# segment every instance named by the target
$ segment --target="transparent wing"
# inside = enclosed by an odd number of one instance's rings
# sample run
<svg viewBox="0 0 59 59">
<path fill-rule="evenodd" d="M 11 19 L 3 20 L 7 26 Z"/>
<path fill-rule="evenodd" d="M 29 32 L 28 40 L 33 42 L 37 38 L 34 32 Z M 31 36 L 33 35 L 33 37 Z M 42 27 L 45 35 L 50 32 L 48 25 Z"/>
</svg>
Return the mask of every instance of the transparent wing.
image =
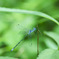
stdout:
<svg viewBox="0 0 59 59">
<path fill-rule="evenodd" d="M 26 26 L 19 24 L 18 23 L 19 33 L 25 35 L 30 31 L 30 30 L 31 29 L 26 27 Z"/>
</svg>

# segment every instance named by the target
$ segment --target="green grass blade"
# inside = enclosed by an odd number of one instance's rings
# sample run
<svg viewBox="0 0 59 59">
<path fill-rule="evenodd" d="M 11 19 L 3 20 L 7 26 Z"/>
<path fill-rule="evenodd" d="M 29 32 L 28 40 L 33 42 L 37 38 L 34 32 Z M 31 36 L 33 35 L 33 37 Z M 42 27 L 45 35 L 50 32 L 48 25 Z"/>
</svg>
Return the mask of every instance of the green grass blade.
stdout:
<svg viewBox="0 0 59 59">
<path fill-rule="evenodd" d="M 0 7 L 0 11 L 3 12 L 13 12 L 26 14 L 31 14 L 36 15 L 47 18 L 48 19 L 49 19 L 59 25 L 59 22 L 50 16 L 44 13 L 35 11 L 31 11 L 18 9 L 13 9 Z"/>
</svg>

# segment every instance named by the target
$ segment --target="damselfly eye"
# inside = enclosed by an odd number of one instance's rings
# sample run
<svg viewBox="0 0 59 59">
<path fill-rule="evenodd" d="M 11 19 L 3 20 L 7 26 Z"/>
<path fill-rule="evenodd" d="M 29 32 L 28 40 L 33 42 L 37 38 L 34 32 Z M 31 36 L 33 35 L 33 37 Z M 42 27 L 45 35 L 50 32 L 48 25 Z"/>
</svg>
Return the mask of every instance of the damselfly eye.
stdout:
<svg viewBox="0 0 59 59">
<path fill-rule="evenodd" d="M 36 30 L 36 28 L 32 29 L 35 30 Z"/>
</svg>

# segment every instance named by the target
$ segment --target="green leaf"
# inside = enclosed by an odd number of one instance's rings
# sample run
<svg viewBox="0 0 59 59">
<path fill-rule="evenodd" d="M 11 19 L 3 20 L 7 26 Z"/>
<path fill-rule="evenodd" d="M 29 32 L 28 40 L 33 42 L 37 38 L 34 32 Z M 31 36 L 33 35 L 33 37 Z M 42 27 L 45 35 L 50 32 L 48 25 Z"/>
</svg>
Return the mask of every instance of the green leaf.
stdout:
<svg viewBox="0 0 59 59">
<path fill-rule="evenodd" d="M 0 56 L 0 59 L 18 59 L 18 58 L 6 57 Z"/>
<path fill-rule="evenodd" d="M 31 11 L 18 9 L 13 9 L 0 7 L 0 11 L 5 12 L 13 12 L 26 14 L 31 14 L 36 15 L 47 18 L 48 19 L 49 19 L 59 25 L 59 22 L 50 16 L 44 13 L 35 11 Z"/>
<path fill-rule="evenodd" d="M 37 59 L 59 59 L 59 51 L 52 49 L 47 49 L 43 51 L 39 54 L 39 55 Z"/>
<path fill-rule="evenodd" d="M 51 59 L 59 59 L 59 51 L 57 51 L 52 55 Z"/>
<path fill-rule="evenodd" d="M 50 37 L 56 41 L 59 46 L 59 35 L 53 32 L 46 32 L 45 30 L 44 34 Z"/>
</svg>

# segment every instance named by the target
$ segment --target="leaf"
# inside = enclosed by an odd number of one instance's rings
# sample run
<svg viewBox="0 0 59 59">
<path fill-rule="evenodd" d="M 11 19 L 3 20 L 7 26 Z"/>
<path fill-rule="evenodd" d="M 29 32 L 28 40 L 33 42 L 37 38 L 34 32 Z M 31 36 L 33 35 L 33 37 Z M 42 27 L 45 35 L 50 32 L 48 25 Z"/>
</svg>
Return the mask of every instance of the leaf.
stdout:
<svg viewBox="0 0 59 59">
<path fill-rule="evenodd" d="M 57 50 L 51 49 L 47 49 L 43 51 L 42 51 L 39 55 L 37 59 L 59 59 L 59 51 Z"/>
<path fill-rule="evenodd" d="M 18 58 L 6 57 L 0 56 L 0 59 L 18 59 Z"/>
<path fill-rule="evenodd" d="M 59 59 L 59 51 L 57 51 L 52 55 L 51 59 Z"/>
<path fill-rule="evenodd" d="M 56 41 L 59 46 L 59 35 L 53 32 L 46 32 L 45 30 L 44 34 L 50 37 Z"/>
<path fill-rule="evenodd" d="M 52 40 L 51 39 L 51 38 L 46 37 L 44 40 L 45 43 L 48 48 L 57 49 L 58 47 L 54 41 Z"/>
<path fill-rule="evenodd" d="M 13 9 L 0 7 L 0 11 L 5 12 L 13 12 L 26 14 L 31 14 L 36 15 L 47 18 L 48 19 L 49 19 L 59 25 L 59 22 L 50 16 L 44 13 L 35 11 L 31 11 L 18 9 Z"/>
</svg>

